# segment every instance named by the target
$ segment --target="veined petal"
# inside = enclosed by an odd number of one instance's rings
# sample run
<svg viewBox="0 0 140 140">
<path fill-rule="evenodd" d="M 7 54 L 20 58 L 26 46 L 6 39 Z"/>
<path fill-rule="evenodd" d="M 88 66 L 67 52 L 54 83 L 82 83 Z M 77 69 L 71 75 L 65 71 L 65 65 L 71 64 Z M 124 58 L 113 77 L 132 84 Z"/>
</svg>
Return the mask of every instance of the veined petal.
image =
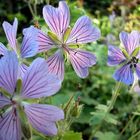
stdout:
<svg viewBox="0 0 140 140">
<path fill-rule="evenodd" d="M 64 119 L 64 114 L 62 110 L 56 107 L 51 105 L 37 104 L 29 104 L 24 106 L 26 115 L 27 115 L 27 117 L 32 126 L 40 132 L 46 135 L 56 135 L 57 133 L 57 129 L 55 123 L 55 122 L 59 120 Z"/>
<path fill-rule="evenodd" d="M 48 50 L 56 46 L 53 46 L 56 44 L 48 37 L 50 36 L 48 36 L 40 30 L 39 31 L 37 36 L 37 40 L 35 41 L 37 41 L 39 46 L 38 51 L 39 52 L 43 52 Z"/>
<path fill-rule="evenodd" d="M 12 94 L 14 92 L 16 85 L 18 70 L 18 63 L 17 54 L 16 56 L 15 52 L 10 52 L 10 51 L 6 53 L 0 60 L 0 87 L 1 87 L 7 91 Z"/>
<path fill-rule="evenodd" d="M 7 49 L 0 41 L 0 55 L 4 55 L 7 51 Z"/>
<path fill-rule="evenodd" d="M 38 32 L 38 29 L 32 26 L 31 27 L 24 29 L 23 32 L 24 36 L 23 41 L 21 45 L 21 57 L 24 58 L 32 57 L 32 56 L 36 55 L 36 54 L 38 51 L 38 42 L 36 41 Z"/>
<path fill-rule="evenodd" d="M 140 79 L 140 64 L 139 62 L 136 66 L 136 72 L 139 79 Z"/>
<path fill-rule="evenodd" d="M 9 99 L 1 93 L 0 94 L 0 109 L 7 105 L 11 104 L 11 103 L 10 99 Z"/>
<path fill-rule="evenodd" d="M 115 72 L 113 76 L 115 80 L 120 81 L 118 82 L 122 82 L 128 85 L 129 85 L 133 84 L 134 78 L 133 72 L 131 68 L 130 69 L 130 65 L 126 64 L 128 65 L 125 65 L 120 68 Z"/>
<path fill-rule="evenodd" d="M 13 108 L 9 111 L 8 111 L 5 113 L 4 114 L 0 119 L 0 136 L 1 140 L 21 140 L 21 127 L 19 117 L 16 109 L 14 108 Z"/>
<path fill-rule="evenodd" d="M 61 38 L 64 33 L 69 25 L 70 19 L 70 14 L 69 9 L 65 1 L 60 1 L 59 3 L 59 7 L 57 8 L 55 8 L 50 5 L 48 5 L 44 6 L 43 11 L 43 16 L 47 24 L 51 30 L 55 33 Z"/>
<path fill-rule="evenodd" d="M 47 59 L 48 69 L 49 73 L 51 73 L 56 74 L 62 81 L 64 78 L 64 59 L 59 49 L 55 54 Z"/>
<path fill-rule="evenodd" d="M 109 45 L 108 48 L 108 65 L 113 66 L 121 63 L 125 61 L 126 59 L 122 52 L 118 47 L 111 45 Z"/>
<path fill-rule="evenodd" d="M 85 51 L 78 49 L 69 49 L 69 58 L 74 69 L 77 75 L 82 78 L 86 78 L 88 75 L 88 67 L 90 67 L 96 64 L 96 59 L 95 55 L 94 55 L 91 53 L 87 51 Z"/>
<path fill-rule="evenodd" d="M 120 33 L 120 39 L 125 48 L 130 55 L 131 55 L 131 53 L 137 48 L 135 47 L 139 47 L 140 43 L 140 33 L 137 31 L 132 31 L 129 35 L 129 33 L 123 31 L 123 32 Z"/>
<path fill-rule="evenodd" d="M 45 60 L 41 58 L 36 58 L 38 59 L 34 60 L 30 67 L 27 70 L 23 78 L 22 91 L 22 95 L 20 95 L 24 98 L 37 98 L 49 96 L 54 94 L 59 90 L 61 86 L 61 82 L 57 77 L 55 74 L 49 74 L 48 70 L 48 66 Z"/>
<path fill-rule="evenodd" d="M 8 22 L 4 21 L 2 25 L 5 33 L 10 46 L 11 47 L 13 48 L 15 52 L 17 52 L 16 43 L 16 36 L 17 32 L 18 22 L 17 18 L 15 18 L 13 24 L 14 25 L 9 24 Z"/>
<path fill-rule="evenodd" d="M 67 41 L 67 44 L 83 44 L 95 41 L 98 39 L 99 39 L 100 35 L 100 30 L 92 25 L 92 23 L 90 19 L 86 16 L 83 16 L 79 18 L 75 24 L 73 28 Z"/>
<path fill-rule="evenodd" d="M 26 72 L 28 68 L 28 66 L 22 63 L 22 64 L 19 65 L 18 74 L 18 78 L 22 78 L 21 79 L 25 76 L 24 75 Z"/>
</svg>

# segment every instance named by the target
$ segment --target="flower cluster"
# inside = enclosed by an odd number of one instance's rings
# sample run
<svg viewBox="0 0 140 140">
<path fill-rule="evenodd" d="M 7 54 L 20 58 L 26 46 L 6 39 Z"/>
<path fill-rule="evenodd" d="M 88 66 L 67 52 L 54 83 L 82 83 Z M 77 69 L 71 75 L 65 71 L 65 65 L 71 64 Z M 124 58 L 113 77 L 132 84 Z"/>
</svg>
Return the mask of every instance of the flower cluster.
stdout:
<svg viewBox="0 0 140 140">
<path fill-rule="evenodd" d="M 100 30 L 92 25 L 91 20 L 86 16 L 79 17 L 72 30 L 69 25 L 70 21 L 70 14 L 69 9 L 65 1 L 59 1 L 59 7 L 55 8 L 49 5 L 45 6 L 43 9 L 43 16 L 45 20 L 51 31 L 46 34 L 42 31 L 32 26 L 23 30 L 23 40 L 20 48 L 16 38 L 18 22 L 16 17 L 12 26 L 10 23 L 4 21 L 3 26 L 8 42 L 8 46 L 12 49 L 11 51 L 7 48 L 0 42 L 0 85 L 1 90 L 0 95 L 0 115 L 0 140 L 20 140 L 25 138 L 30 138 L 30 133 L 26 134 L 24 128 L 28 129 L 30 125 L 39 132 L 49 136 L 56 135 L 57 133 L 56 121 L 64 119 L 64 114 L 63 110 L 56 107 L 52 105 L 40 104 L 36 103 L 36 98 L 46 97 L 50 96 L 56 93 L 61 87 L 61 83 L 64 77 L 64 54 L 66 54 L 78 76 L 84 78 L 88 76 L 88 68 L 92 66 L 96 63 L 96 57 L 90 52 L 84 51 L 78 48 L 77 49 L 71 48 L 74 46 L 78 46 L 81 44 L 89 43 L 97 40 L 100 36 Z M 37 58 L 32 62 L 30 66 L 26 66 L 26 58 L 32 57 L 41 52 L 47 51 L 54 47 L 58 49 L 54 55 L 50 57 L 46 60 L 42 58 Z"/>
</svg>

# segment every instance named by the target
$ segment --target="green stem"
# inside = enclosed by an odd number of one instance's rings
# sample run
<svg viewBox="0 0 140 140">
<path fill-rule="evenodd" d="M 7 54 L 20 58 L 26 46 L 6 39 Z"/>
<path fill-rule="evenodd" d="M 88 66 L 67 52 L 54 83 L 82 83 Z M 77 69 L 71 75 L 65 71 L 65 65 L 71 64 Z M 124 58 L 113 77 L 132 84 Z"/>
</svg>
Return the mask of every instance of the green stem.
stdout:
<svg viewBox="0 0 140 140">
<path fill-rule="evenodd" d="M 37 15 L 37 5 L 36 3 L 33 5 L 34 9 L 34 13 L 36 17 Z"/>
<path fill-rule="evenodd" d="M 89 139 L 89 140 L 93 140 L 92 139 L 96 133 L 101 127 L 104 122 L 104 121 L 106 118 L 109 112 L 110 112 L 114 105 L 119 94 L 120 88 L 121 88 L 121 84 L 119 81 L 116 86 L 115 90 L 112 96 L 111 101 L 109 105 L 105 115 L 100 123 L 95 129 L 92 133 Z"/>
<path fill-rule="evenodd" d="M 34 140 L 32 139 L 33 133 L 32 132 L 32 128 L 29 122 L 28 122 L 31 135 L 30 140 Z"/>
<path fill-rule="evenodd" d="M 34 19 L 34 12 L 32 7 L 30 3 L 31 2 L 27 2 L 29 9 Z"/>
<path fill-rule="evenodd" d="M 49 5 L 50 1 L 51 0 L 46 0 L 47 5 Z"/>
<path fill-rule="evenodd" d="M 127 124 L 125 126 L 121 132 L 121 136 L 125 131 L 126 129 L 132 121 L 134 119 L 135 115 L 135 113 L 129 120 Z"/>
<path fill-rule="evenodd" d="M 140 129 L 139 131 L 129 138 L 128 140 L 136 140 L 134 138 L 140 135 Z"/>
</svg>

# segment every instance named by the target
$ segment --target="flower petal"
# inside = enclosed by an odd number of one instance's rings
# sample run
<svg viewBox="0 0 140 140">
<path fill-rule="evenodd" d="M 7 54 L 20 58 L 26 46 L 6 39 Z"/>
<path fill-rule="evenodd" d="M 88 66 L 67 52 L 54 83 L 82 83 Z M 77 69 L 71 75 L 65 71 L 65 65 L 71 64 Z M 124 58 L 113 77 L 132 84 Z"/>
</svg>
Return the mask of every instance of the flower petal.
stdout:
<svg viewBox="0 0 140 140">
<path fill-rule="evenodd" d="M 38 51 L 39 52 L 43 52 L 48 50 L 54 47 L 53 45 L 55 45 L 53 41 L 44 33 L 40 30 L 39 31 L 37 37 L 37 41 L 39 46 Z"/>
<path fill-rule="evenodd" d="M 48 71 L 48 66 L 45 60 L 40 58 L 36 58 L 38 59 L 34 60 L 30 67 L 27 70 L 23 78 L 22 91 L 22 97 L 25 98 L 37 98 L 49 96 L 54 94 L 59 90 L 61 86 L 61 82 L 57 77 L 57 76 L 53 74 L 49 74 Z"/>
<path fill-rule="evenodd" d="M 17 18 L 15 18 L 13 24 L 14 25 L 9 24 L 8 22 L 4 21 L 2 25 L 4 29 L 7 39 L 9 43 L 10 47 L 12 47 L 17 54 L 16 41 L 16 36 L 17 32 L 18 22 Z"/>
<path fill-rule="evenodd" d="M 64 78 L 64 59 L 59 49 L 55 54 L 47 59 L 48 68 L 49 70 L 48 69 L 49 73 L 51 73 L 56 74 L 62 81 Z"/>
<path fill-rule="evenodd" d="M 19 65 L 18 74 L 18 78 L 22 78 L 21 79 L 25 76 L 24 75 L 26 72 L 28 68 L 28 66 L 22 63 L 22 64 Z"/>
<path fill-rule="evenodd" d="M 0 87 L 1 87 L 7 91 L 12 94 L 14 92 L 16 85 L 17 78 L 18 68 L 18 63 L 17 54 L 16 56 L 15 52 L 10 52 L 10 51 L 6 53 L 0 60 Z"/>
<path fill-rule="evenodd" d="M 3 55 L 7 52 L 7 48 L 0 42 L 0 54 Z"/>
<path fill-rule="evenodd" d="M 120 33 L 120 39 L 125 48 L 130 55 L 131 55 L 131 53 L 136 49 L 134 48 L 139 47 L 140 43 L 140 33 L 137 31 L 132 31 L 129 35 L 129 33 L 123 31 L 123 32 Z"/>
<path fill-rule="evenodd" d="M 130 65 L 126 64 L 128 65 L 125 65 L 120 68 L 115 72 L 113 76 L 115 80 L 120 81 L 118 82 L 122 82 L 128 85 L 129 85 L 133 84 L 134 78 L 133 72 L 131 68 L 130 69 Z"/>
<path fill-rule="evenodd" d="M 36 54 L 38 51 L 38 44 L 36 40 L 37 38 L 38 29 L 32 26 L 31 27 L 24 29 L 23 32 L 24 36 L 23 41 L 21 45 L 21 57 L 24 58 L 32 57 L 32 56 L 36 55 Z"/>
<path fill-rule="evenodd" d="M 121 63 L 125 61 L 126 59 L 122 52 L 118 47 L 111 45 L 109 45 L 108 48 L 108 65 L 113 66 Z"/>
<path fill-rule="evenodd" d="M 60 37 L 62 37 L 62 36 L 66 30 L 69 25 L 70 19 L 70 14 L 69 9 L 65 1 L 60 1 L 59 3 L 59 7 L 57 8 L 55 8 L 49 5 L 44 6 L 43 11 L 43 16 L 46 22 L 50 29 Z"/>
<path fill-rule="evenodd" d="M 56 135 L 57 133 L 57 129 L 55 123 L 55 122 L 59 120 L 64 119 L 64 114 L 62 110 L 56 107 L 51 105 L 37 104 L 29 104 L 24 106 L 26 115 L 27 115 L 27 117 L 32 126 L 40 132 L 46 135 Z"/>
<path fill-rule="evenodd" d="M 78 49 L 69 49 L 69 58 L 75 71 L 79 77 L 84 78 L 88 76 L 88 67 L 90 67 L 96 64 L 96 57 L 91 53 L 87 51 L 85 51 Z"/>
<path fill-rule="evenodd" d="M 83 16 L 79 18 L 75 24 L 73 28 L 67 41 L 67 44 L 82 44 L 92 42 L 97 40 L 98 38 L 99 40 L 100 34 L 100 30 L 92 25 L 92 23 L 90 19 L 86 16 Z"/>
<path fill-rule="evenodd" d="M 139 62 L 136 66 L 136 72 L 139 79 L 140 79 L 140 64 Z"/>
<path fill-rule="evenodd" d="M 9 111 L 8 111 L 5 113 L 4 114 L 0 119 L 0 136 L 1 140 L 21 140 L 21 127 L 19 119 L 17 112 L 15 108 L 13 108 Z"/>
<path fill-rule="evenodd" d="M 1 93 L 0 94 L 0 108 L 2 108 L 6 105 L 12 104 L 11 103 L 10 99 L 9 99 Z"/>
</svg>

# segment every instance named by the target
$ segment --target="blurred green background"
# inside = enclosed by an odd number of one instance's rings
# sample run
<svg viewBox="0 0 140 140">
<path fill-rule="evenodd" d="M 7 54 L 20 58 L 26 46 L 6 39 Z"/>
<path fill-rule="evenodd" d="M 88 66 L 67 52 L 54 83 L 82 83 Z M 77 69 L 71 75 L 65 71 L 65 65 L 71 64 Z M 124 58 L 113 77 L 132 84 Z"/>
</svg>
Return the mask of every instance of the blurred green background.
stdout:
<svg viewBox="0 0 140 140">
<path fill-rule="evenodd" d="M 107 44 L 112 44 L 119 45 L 119 33 L 122 31 L 126 31 L 130 32 L 133 30 L 140 30 L 140 0 L 71 0 L 67 0 L 68 4 L 70 8 L 71 14 L 71 26 L 73 26 L 76 20 L 81 16 L 87 14 L 92 20 L 94 25 L 100 28 L 102 36 L 98 41 L 86 45 L 80 46 L 82 48 L 96 54 L 98 61 L 96 65 L 89 69 L 89 76 L 85 79 L 80 79 L 75 73 L 69 63 L 66 63 L 65 70 L 65 78 L 61 90 L 52 99 L 52 104 L 60 106 L 68 102 L 69 98 L 74 94 L 76 101 L 79 96 L 80 98 L 80 104 L 83 104 L 83 108 L 81 113 L 78 118 L 74 118 L 73 122 L 71 126 L 71 130 L 77 132 L 81 135 L 84 140 L 88 140 L 91 135 L 92 131 L 99 125 L 105 113 L 106 106 L 110 100 L 116 83 L 112 77 L 113 72 L 117 68 L 109 67 L 107 65 Z M 123 85 L 122 89 L 115 105 L 115 106 L 111 111 L 107 118 L 102 125 L 99 131 L 94 135 L 93 140 L 128 140 L 132 136 L 136 134 L 140 129 L 140 116 L 139 118 L 140 110 L 140 103 L 139 94 L 132 91 L 130 92 L 127 86 Z M 38 25 L 42 28 L 46 28 L 46 25 L 42 17 L 42 7 L 46 4 L 50 4 L 57 7 L 59 1 L 57 0 L 0 0 L 0 26 L 4 20 L 11 22 L 13 22 L 15 16 L 19 19 L 18 36 L 19 38 L 22 34 L 22 29 L 28 27 L 33 24 L 34 26 L 38 20 Z M 0 41 L 6 45 L 7 41 L 2 27 L 1 25 L 0 31 Z M 133 140 L 140 140 L 140 135 L 137 135 Z M 33 7 L 32 8 L 34 15 L 33 15 L 29 7 Z M 132 115 L 135 111 L 137 115 Z M 66 140 L 74 140 L 74 136 L 73 138 Z M 43 56 L 41 53 L 39 56 Z"/>
</svg>

